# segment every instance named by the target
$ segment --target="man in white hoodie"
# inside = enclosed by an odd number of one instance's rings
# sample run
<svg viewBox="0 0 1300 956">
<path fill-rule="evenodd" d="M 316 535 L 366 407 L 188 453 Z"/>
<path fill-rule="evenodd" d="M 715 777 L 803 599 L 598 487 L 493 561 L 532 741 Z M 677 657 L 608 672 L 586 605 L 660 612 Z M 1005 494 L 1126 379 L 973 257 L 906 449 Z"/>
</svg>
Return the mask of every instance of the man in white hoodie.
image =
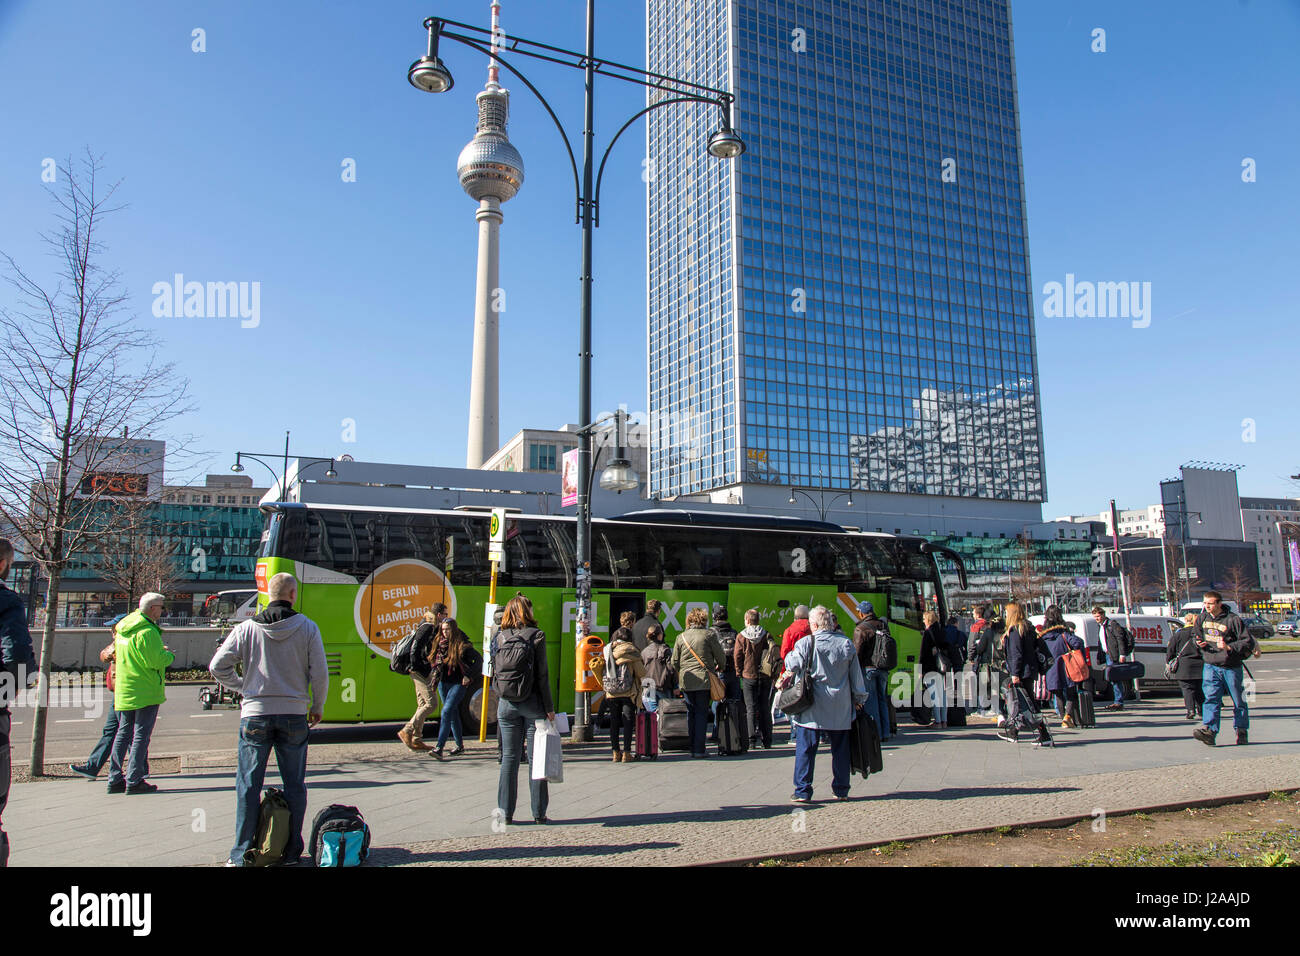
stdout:
<svg viewBox="0 0 1300 956">
<path fill-rule="evenodd" d="M 283 857 L 284 864 L 297 864 L 304 847 L 302 833 L 307 805 L 306 774 L 308 730 L 321 720 L 328 689 L 328 674 L 321 634 L 315 623 L 292 608 L 297 596 L 297 580 L 289 573 L 275 574 L 268 583 L 269 604 L 261 614 L 234 627 L 211 660 L 210 673 L 226 687 L 243 695 L 238 752 L 236 838 L 227 865 L 240 866 L 256 839 L 262 785 L 270 752 L 274 748 L 290 816 L 290 838 Z"/>
</svg>

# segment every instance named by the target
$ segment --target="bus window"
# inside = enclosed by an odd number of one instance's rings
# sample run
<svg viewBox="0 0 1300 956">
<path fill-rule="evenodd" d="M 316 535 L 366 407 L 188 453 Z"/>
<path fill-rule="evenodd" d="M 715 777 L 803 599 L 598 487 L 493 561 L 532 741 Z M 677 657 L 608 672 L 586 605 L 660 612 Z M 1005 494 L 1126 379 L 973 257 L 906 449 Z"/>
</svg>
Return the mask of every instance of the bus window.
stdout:
<svg viewBox="0 0 1300 956">
<path fill-rule="evenodd" d="M 615 525 L 611 523 L 596 531 L 593 549 L 593 586 L 600 587 L 658 589 L 662 584 L 658 547 L 641 528 Z"/>
<path fill-rule="evenodd" d="M 573 586 L 573 558 L 569 553 L 563 529 L 555 526 L 555 522 L 542 522 L 507 518 L 505 560 L 500 569 L 506 581 L 514 587 Z"/>
</svg>

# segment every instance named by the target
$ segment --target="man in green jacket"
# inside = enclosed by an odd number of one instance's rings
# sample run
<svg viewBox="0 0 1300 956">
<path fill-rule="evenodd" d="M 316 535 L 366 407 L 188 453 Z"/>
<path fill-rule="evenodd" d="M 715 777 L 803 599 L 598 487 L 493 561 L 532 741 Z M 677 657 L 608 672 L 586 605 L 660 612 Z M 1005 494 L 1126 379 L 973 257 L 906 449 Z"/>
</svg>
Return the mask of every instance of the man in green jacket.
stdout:
<svg viewBox="0 0 1300 956">
<path fill-rule="evenodd" d="M 115 708 L 119 714 L 119 727 L 113 743 L 108 788 L 109 793 L 143 794 L 156 792 L 158 788 L 144 780 L 148 773 L 148 748 L 160 705 L 165 700 L 164 685 L 165 670 L 176 657 L 164 646 L 158 624 L 164 609 L 165 595 L 150 591 L 139 599 L 139 610 L 127 616 L 117 626 L 115 634 Z"/>
</svg>

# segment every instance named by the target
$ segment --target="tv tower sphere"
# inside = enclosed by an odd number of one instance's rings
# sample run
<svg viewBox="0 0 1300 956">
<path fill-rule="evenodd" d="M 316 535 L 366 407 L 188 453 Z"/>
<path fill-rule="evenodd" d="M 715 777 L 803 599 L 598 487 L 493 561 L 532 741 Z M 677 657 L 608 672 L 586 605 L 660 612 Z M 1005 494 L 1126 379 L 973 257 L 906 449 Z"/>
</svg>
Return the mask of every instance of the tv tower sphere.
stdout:
<svg viewBox="0 0 1300 956">
<path fill-rule="evenodd" d="M 503 202 L 513 198 L 522 186 L 524 178 L 524 166 L 521 154 L 509 141 L 506 133 L 509 93 L 493 83 L 476 96 L 479 113 L 475 136 L 460 153 L 457 164 L 458 176 L 463 189 L 473 200 L 494 199 Z"/>
</svg>

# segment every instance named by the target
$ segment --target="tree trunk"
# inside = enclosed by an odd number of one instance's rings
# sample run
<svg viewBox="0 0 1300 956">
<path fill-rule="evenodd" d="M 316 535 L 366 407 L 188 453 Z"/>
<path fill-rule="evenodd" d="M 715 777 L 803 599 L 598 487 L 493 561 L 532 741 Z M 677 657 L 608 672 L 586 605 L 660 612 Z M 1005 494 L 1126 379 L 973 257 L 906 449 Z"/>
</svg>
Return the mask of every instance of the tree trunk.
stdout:
<svg viewBox="0 0 1300 956">
<path fill-rule="evenodd" d="M 30 757 L 30 773 L 33 777 L 45 775 L 43 767 L 52 655 L 59 604 L 62 568 L 50 570 L 45 608 L 45 618 L 38 664 L 39 678 L 36 705 L 34 709 Z"/>
</svg>

